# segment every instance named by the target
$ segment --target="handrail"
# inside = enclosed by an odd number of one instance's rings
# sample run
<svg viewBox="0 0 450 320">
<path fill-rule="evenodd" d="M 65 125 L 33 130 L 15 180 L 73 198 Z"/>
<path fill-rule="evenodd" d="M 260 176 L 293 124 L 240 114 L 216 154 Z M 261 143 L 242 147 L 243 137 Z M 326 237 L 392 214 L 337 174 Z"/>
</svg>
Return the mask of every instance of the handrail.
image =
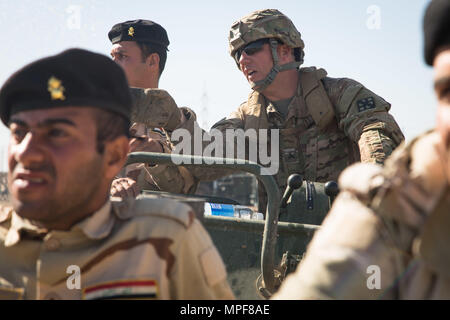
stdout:
<svg viewBox="0 0 450 320">
<path fill-rule="evenodd" d="M 199 166 L 211 168 L 215 168 L 234 169 L 247 172 L 256 175 L 263 184 L 268 195 L 268 199 L 263 237 L 261 259 L 261 270 L 265 287 L 269 292 L 274 293 L 276 289 L 276 282 L 274 273 L 275 265 L 275 248 L 277 233 L 279 211 L 280 199 L 280 192 L 273 176 L 260 174 L 262 167 L 256 163 L 240 159 L 233 159 L 171 154 L 147 152 L 135 152 L 128 155 L 127 164 L 138 163 L 161 164 L 175 165 L 175 163 L 181 163 L 182 166 Z"/>
</svg>

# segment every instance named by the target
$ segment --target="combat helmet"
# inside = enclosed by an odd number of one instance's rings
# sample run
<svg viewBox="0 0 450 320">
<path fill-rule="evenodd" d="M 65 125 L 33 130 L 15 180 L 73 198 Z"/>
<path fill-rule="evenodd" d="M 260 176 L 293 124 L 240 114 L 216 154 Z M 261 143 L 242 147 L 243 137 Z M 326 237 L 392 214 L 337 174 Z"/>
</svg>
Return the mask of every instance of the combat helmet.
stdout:
<svg viewBox="0 0 450 320">
<path fill-rule="evenodd" d="M 275 78 L 278 72 L 290 69 L 297 69 L 303 62 L 304 51 L 303 53 L 304 43 L 301 38 L 301 34 L 296 28 L 290 19 L 278 10 L 274 9 L 265 9 L 256 11 L 248 15 L 233 23 L 228 37 L 229 43 L 229 52 L 239 67 L 239 63 L 235 58 L 237 51 L 250 43 L 260 39 L 270 39 L 270 43 L 273 59 L 273 67 L 265 79 L 251 83 L 252 89 L 259 91 L 263 91 Z M 296 61 L 282 65 L 278 65 L 278 58 L 277 51 L 278 41 L 283 43 L 294 49 Z"/>
</svg>

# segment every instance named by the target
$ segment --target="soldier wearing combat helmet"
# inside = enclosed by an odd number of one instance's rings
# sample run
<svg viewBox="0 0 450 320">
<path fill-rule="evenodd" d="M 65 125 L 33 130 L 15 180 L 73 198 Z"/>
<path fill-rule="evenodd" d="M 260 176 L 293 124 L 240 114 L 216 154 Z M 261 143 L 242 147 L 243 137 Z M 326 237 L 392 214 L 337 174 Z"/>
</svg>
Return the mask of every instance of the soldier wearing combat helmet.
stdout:
<svg viewBox="0 0 450 320">
<path fill-rule="evenodd" d="M 229 40 L 229 51 L 231 55 L 235 60 L 238 67 L 240 69 L 239 61 L 243 51 L 247 53 L 256 52 L 261 46 L 261 44 L 268 43 L 271 51 L 273 62 L 273 67 L 263 80 L 255 81 L 249 80 L 252 89 L 261 92 L 271 84 L 279 72 L 290 69 L 296 69 L 303 63 L 304 51 L 304 43 L 299 32 L 297 30 L 290 19 L 277 10 L 261 10 L 241 19 L 233 24 L 230 31 Z M 284 44 L 293 49 L 293 53 L 295 57 L 295 61 L 280 65 L 277 50 L 278 44 Z"/>
<path fill-rule="evenodd" d="M 359 161 L 383 164 L 384 160 L 405 138 L 393 117 L 389 114 L 390 104 L 355 80 L 344 78 L 328 78 L 325 70 L 316 67 L 298 68 L 303 63 L 304 45 L 301 36 L 290 19 L 276 9 L 266 9 L 253 12 L 233 24 L 229 36 L 229 52 L 253 89 L 248 100 L 226 118 L 216 123 L 212 128 L 224 132 L 228 129 L 279 129 L 280 137 L 279 145 L 280 167 L 276 177 L 279 187 L 284 189 L 288 175 L 299 172 L 306 180 L 323 182 L 336 180 L 341 171 L 352 163 Z M 222 170 L 203 170 L 189 169 L 197 180 L 211 180 L 230 172 Z M 194 131 L 195 124 L 194 115 L 186 110 L 182 110 L 179 127 Z M 260 189 L 260 201 L 263 208 L 265 201 L 264 194 Z"/>
<path fill-rule="evenodd" d="M 315 235 L 295 273 L 287 277 L 274 299 L 450 299 L 450 214 L 450 41 L 450 0 L 432 0 L 427 8 L 424 21 L 425 61 L 434 68 L 434 87 L 438 103 L 437 124 L 436 129 L 425 133 L 405 145 L 400 146 L 387 160 L 384 168 L 368 164 L 357 164 L 344 171 L 340 178 L 341 192 L 321 228 Z"/>
</svg>

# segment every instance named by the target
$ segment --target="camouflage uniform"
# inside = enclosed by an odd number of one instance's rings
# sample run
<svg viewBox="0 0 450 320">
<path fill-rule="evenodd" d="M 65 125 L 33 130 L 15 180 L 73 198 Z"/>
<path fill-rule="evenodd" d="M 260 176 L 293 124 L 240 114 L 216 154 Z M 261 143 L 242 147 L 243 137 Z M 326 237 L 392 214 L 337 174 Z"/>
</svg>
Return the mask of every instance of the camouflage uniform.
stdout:
<svg viewBox="0 0 450 320">
<path fill-rule="evenodd" d="M 229 38 L 231 56 L 234 57 L 247 44 L 260 39 L 275 38 L 294 49 L 298 60 L 279 66 L 276 50 L 277 43 L 271 43 L 274 66 L 265 79 L 251 84 L 253 90 L 250 94 L 248 100 L 227 118 L 216 123 L 212 128 L 224 132 L 228 129 L 280 129 L 280 169 L 276 177 L 280 189 L 285 189 L 287 177 L 293 173 L 298 173 L 308 180 L 322 182 L 336 180 L 341 171 L 353 162 L 360 161 L 382 164 L 387 156 L 405 139 L 402 132 L 392 116 L 388 113 L 390 104 L 354 80 L 343 78 L 329 78 L 325 70 L 313 67 L 302 68 L 298 71 L 299 83 L 296 91 L 288 107 L 287 117 L 283 118 L 274 105 L 261 92 L 275 77 L 279 71 L 297 68 L 303 61 L 303 50 L 304 44 L 299 33 L 291 21 L 277 10 L 268 9 L 254 12 L 232 25 Z M 172 114 L 179 114 L 174 111 L 175 102 L 168 97 L 161 114 L 166 114 L 166 119 L 160 123 L 173 128 L 185 128 L 193 135 L 195 130 L 201 131 L 195 120 L 195 114 L 190 110 L 182 108 L 183 120 L 179 124 Z M 232 172 L 231 170 L 206 170 L 202 168 L 189 168 L 196 181 L 213 180 Z M 265 205 L 265 194 L 260 190 L 261 210 Z M 226 155 L 227 141 L 224 141 L 222 155 Z M 197 150 L 193 144 L 191 150 Z M 205 142 L 204 147 L 209 143 Z"/>
<path fill-rule="evenodd" d="M 194 184 L 193 177 L 186 168 L 182 167 L 169 166 L 160 164 L 155 165 L 141 164 L 132 164 L 125 167 L 117 177 L 127 177 L 132 179 L 137 182 L 138 190 L 146 190 L 165 191 L 184 194 L 194 192 Z M 170 139 L 164 129 L 149 128 L 144 123 L 134 122 L 130 128 L 131 136 L 135 136 L 155 139 L 161 146 L 164 153 L 171 153 L 173 149 Z"/>
<path fill-rule="evenodd" d="M 167 199 L 146 199 L 141 197 L 123 202 L 116 201 L 114 198 L 93 214 L 75 225 L 68 231 L 48 231 L 39 229 L 20 217 L 11 208 L 1 207 L 0 217 L 0 299 L 103 299 L 126 298 L 175 299 L 234 299 L 233 294 L 226 280 L 226 270 L 221 258 L 207 233 L 188 206 Z M 69 266 L 78 266 L 80 270 L 80 288 L 69 289 L 68 284 L 76 285 L 71 276 L 74 271 L 70 271 Z"/>
<path fill-rule="evenodd" d="M 384 168 L 363 164 L 354 165 L 343 172 L 339 182 L 342 190 L 321 228 L 314 237 L 307 250 L 306 255 L 293 275 L 288 276 L 274 299 L 450 299 L 450 259 L 448 244 L 450 240 L 448 230 L 449 221 L 450 191 L 446 179 L 448 170 L 443 161 L 440 138 L 436 132 L 430 132 L 416 139 L 408 145 L 399 147 L 386 162 Z M 379 287 L 375 287 L 376 283 L 374 276 L 379 277 Z"/>
<path fill-rule="evenodd" d="M 118 178 L 127 177 L 137 182 L 138 189 L 165 191 L 177 193 L 191 193 L 193 184 L 191 175 L 185 168 L 169 167 L 162 165 L 149 166 L 144 164 L 134 164 L 129 166 L 118 175 Z M 144 45 L 151 46 L 151 52 L 156 52 L 163 63 L 159 71 L 162 72 L 165 64 L 167 47 L 170 43 L 166 30 L 156 22 L 148 20 L 138 19 L 136 20 L 131 20 L 115 24 L 108 33 L 108 37 L 113 45 L 119 43 L 126 41 L 136 42 L 139 46 Z M 159 143 L 165 153 L 170 153 L 173 147 L 170 141 L 170 138 L 161 126 L 148 126 L 144 124 L 144 118 L 133 118 L 130 130 L 133 136 L 138 136 L 142 138 L 151 138 Z M 152 118 L 158 117 L 158 113 L 148 114 Z M 131 88 L 131 93 L 137 89 Z"/>
<path fill-rule="evenodd" d="M 130 129 L 131 136 L 151 138 L 157 141 L 161 146 L 164 153 L 171 153 L 173 149 L 173 145 L 170 140 L 169 130 L 173 130 L 172 125 L 173 120 L 168 120 L 163 111 L 166 109 L 168 93 L 161 89 L 151 89 L 129 88 L 133 99 L 133 107 L 131 117 L 133 123 Z M 140 190 L 148 190 L 165 191 L 184 194 L 195 192 L 195 187 L 193 177 L 185 167 L 177 166 L 138 164 L 132 164 L 123 169 L 117 177 L 128 177 L 136 181 Z M 145 94 L 151 92 L 151 94 Z"/>
<path fill-rule="evenodd" d="M 287 118 L 283 119 L 272 103 L 256 90 L 251 93 L 248 100 L 227 118 L 215 124 L 212 128 L 217 129 L 225 133 L 225 129 L 280 129 L 280 169 L 275 178 L 281 190 L 285 189 L 287 177 L 293 173 L 302 174 L 304 178 L 311 181 L 326 182 L 330 180 L 336 180 L 341 172 L 349 165 L 360 160 L 364 162 L 382 164 L 388 155 L 400 144 L 404 137 L 394 118 L 389 114 L 390 104 L 354 80 L 343 78 L 328 78 L 324 69 L 302 68 L 299 72 L 299 77 L 307 73 L 312 73 L 321 79 L 324 89 L 333 109 L 334 117 L 325 128 L 319 128 L 320 121 L 315 121 L 310 111 L 312 106 L 316 106 L 316 101 L 309 102 L 307 95 L 305 100 L 304 87 L 300 81 L 298 89 L 289 106 Z M 191 172 L 197 180 L 213 180 L 231 172 L 227 170 L 209 170 L 190 168 Z M 196 125 L 191 118 L 179 126 L 193 132 Z M 265 204 L 265 194 L 260 190 L 260 201 Z"/>
</svg>

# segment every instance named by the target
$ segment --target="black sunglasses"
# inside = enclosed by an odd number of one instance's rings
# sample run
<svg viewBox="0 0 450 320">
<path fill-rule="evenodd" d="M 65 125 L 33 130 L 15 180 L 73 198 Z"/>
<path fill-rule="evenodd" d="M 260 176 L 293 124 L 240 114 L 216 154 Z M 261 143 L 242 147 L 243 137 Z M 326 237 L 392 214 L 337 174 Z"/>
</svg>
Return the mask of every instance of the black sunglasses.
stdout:
<svg viewBox="0 0 450 320">
<path fill-rule="evenodd" d="M 243 52 L 250 56 L 262 50 L 264 44 L 269 43 L 269 39 L 260 39 L 250 43 L 244 47 L 239 49 L 235 52 L 235 56 L 234 56 L 237 63 L 239 63 L 240 58 Z"/>
</svg>

